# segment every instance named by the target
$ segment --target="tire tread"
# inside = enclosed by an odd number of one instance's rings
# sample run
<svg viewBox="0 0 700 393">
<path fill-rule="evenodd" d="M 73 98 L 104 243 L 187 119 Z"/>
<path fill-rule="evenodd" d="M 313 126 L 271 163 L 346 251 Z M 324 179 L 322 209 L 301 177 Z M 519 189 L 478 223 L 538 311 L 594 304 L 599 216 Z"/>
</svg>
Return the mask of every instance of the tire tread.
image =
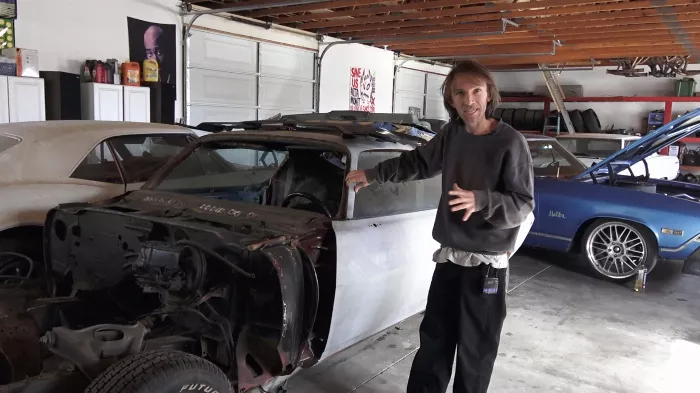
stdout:
<svg viewBox="0 0 700 393">
<path fill-rule="evenodd" d="M 180 351 L 153 350 L 139 353 L 128 357 L 111 366 L 95 378 L 85 391 L 85 393 L 113 393 L 132 392 L 147 381 L 147 379 L 164 379 L 175 370 L 179 372 L 186 372 L 194 369 L 210 373 L 225 380 L 229 381 L 224 372 L 212 363 L 200 357 Z M 230 382 L 227 382 L 231 392 Z"/>
</svg>

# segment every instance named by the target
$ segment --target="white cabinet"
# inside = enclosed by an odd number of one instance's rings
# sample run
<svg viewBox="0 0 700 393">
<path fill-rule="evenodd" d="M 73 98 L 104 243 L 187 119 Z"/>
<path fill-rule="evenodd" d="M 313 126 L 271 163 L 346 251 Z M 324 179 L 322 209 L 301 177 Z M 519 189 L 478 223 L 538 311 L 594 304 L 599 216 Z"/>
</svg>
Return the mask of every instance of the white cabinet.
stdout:
<svg viewBox="0 0 700 393">
<path fill-rule="evenodd" d="M 141 122 L 150 122 L 151 117 L 150 110 L 150 88 L 138 86 L 124 86 L 124 121 Z"/>
<path fill-rule="evenodd" d="M 40 78 L 20 77 L 7 77 L 7 97 L 8 103 L 9 121 L 13 123 L 17 122 L 42 121 L 46 120 L 45 109 L 44 79 Z"/>
<path fill-rule="evenodd" d="M 81 90 L 82 118 L 86 120 L 121 121 L 146 122 L 150 122 L 150 88 L 139 86 L 130 86 L 96 83 L 82 83 Z"/>
<path fill-rule="evenodd" d="M 124 106 L 123 101 L 124 91 L 123 86 L 119 85 L 96 83 L 81 83 L 81 95 L 82 117 L 85 120 L 124 121 Z"/>
<path fill-rule="evenodd" d="M 10 121 L 9 103 L 8 82 L 8 77 L 0 77 L 0 123 L 9 123 Z"/>
<path fill-rule="evenodd" d="M 46 121 L 45 106 L 44 78 L 0 76 L 0 123 L 10 123 L 34 121 Z"/>
</svg>

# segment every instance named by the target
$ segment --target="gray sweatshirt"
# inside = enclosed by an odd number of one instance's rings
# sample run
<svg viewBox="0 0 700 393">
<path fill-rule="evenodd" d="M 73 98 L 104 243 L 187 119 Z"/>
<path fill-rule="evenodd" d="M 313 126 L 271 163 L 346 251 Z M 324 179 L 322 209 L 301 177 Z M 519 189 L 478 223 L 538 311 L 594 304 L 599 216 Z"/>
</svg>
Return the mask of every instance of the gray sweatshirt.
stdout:
<svg viewBox="0 0 700 393">
<path fill-rule="evenodd" d="M 466 131 L 461 121 L 451 121 L 428 143 L 413 150 L 404 152 L 398 157 L 384 161 L 366 172 L 368 181 L 381 183 L 390 182 L 396 183 L 433 177 L 442 174 L 442 192 L 432 235 L 442 246 L 464 251 L 489 255 L 497 255 L 513 250 L 520 225 L 534 208 L 533 172 L 530 151 L 523 135 L 506 123 L 500 121 L 492 133 L 485 135 L 473 135 Z M 449 192 L 455 182 L 461 189 L 474 191 L 476 201 L 476 210 L 465 223 L 462 219 L 465 211 L 451 212 Z"/>
</svg>

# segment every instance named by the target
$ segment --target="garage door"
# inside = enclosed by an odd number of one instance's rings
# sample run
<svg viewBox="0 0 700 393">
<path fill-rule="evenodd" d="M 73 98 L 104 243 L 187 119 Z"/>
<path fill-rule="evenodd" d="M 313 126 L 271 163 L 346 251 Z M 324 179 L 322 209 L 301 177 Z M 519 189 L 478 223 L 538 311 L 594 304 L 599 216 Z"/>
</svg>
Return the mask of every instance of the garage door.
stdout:
<svg viewBox="0 0 700 393">
<path fill-rule="evenodd" d="M 448 115 L 444 108 L 442 95 L 440 91 L 445 76 L 434 74 L 412 69 L 404 68 L 400 68 L 395 80 L 394 109 L 394 113 L 406 113 L 416 110 L 420 110 L 420 118 L 442 119 L 447 120 Z"/>
<path fill-rule="evenodd" d="M 196 125 L 202 122 L 217 121 L 224 122 L 263 119 L 279 113 L 285 114 L 314 112 L 314 98 L 315 81 L 314 63 L 315 55 L 314 51 L 246 39 L 197 29 L 193 29 L 188 51 L 188 87 L 186 95 L 188 124 Z"/>
</svg>

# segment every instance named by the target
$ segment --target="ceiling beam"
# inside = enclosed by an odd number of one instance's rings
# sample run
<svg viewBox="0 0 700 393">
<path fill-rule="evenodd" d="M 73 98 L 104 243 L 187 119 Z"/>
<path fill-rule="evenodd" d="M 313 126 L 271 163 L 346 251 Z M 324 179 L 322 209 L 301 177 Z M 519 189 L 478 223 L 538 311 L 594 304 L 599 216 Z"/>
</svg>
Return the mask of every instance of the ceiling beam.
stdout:
<svg viewBox="0 0 700 393">
<path fill-rule="evenodd" d="M 430 18 L 397 22 L 392 24 L 383 22 L 362 24 L 341 26 L 326 28 L 320 28 L 317 32 L 321 34 L 330 34 L 363 31 L 375 31 L 393 29 L 402 29 L 407 27 L 453 28 L 456 23 L 482 22 L 506 17 L 511 18 L 519 18 L 511 14 L 491 13 L 492 14 L 471 15 L 456 17 Z M 648 18 L 657 22 L 661 22 L 661 16 L 652 8 L 648 9 L 595 13 L 580 15 L 549 16 L 543 17 L 529 17 L 517 21 L 524 27 L 543 27 L 550 23 L 559 25 L 569 22 L 598 22 L 605 21 L 610 22 L 620 18 Z M 667 14 L 683 14 L 700 12 L 700 5 L 669 7 Z M 313 30 L 315 29 L 301 25 L 295 27 L 304 30 Z"/>
<path fill-rule="evenodd" d="M 310 22 L 297 25 L 301 29 L 336 28 L 345 28 L 351 25 L 358 25 L 370 23 L 383 23 L 410 19 L 415 17 L 426 18 L 456 17 L 463 15 L 471 16 L 471 21 L 487 20 L 492 16 L 512 18 L 551 15 L 593 12 L 621 9 L 633 9 L 651 7 L 652 0 L 635 0 L 631 8 L 628 3 L 617 3 L 606 4 L 616 0 L 542 0 L 533 2 L 506 3 L 456 8 L 442 9 L 407 14 L 374 16 L 370 16 L 359 18 L 347 18 Z M 686 4 L 693 0 L 667 0 L 673 3 Z"/>
<path fill-rule="evenodd" d="M 667 26 L 669 31 L 676 36 L 678 40 L 682 42 L 682 44 L 689 54 L 696 58 L 700 59 L 700 53 L 692 37 L 687 36 L 687 31 L 681 24 L 676 17 L 676 15 L 668 12 L 667 1 L 669 0 L 657 0 L 654 2 L 664 6 L 654 9 L 658 14 L 662 16 L 663 22 Z"/>
<path fill-rule="evenodd" d="M 392 1 L 382 0 L 339 0 L 335 1 L 328 1 L 313 5 L 301 5 L 279 8 L 272 8 L 253 11 L 245 14 L 245 16 L 252 18 L 258 18 L 276 15 L 280 15 L 303 12 L 308 12 L 318 10 L 329 10 L 339 8 L 353 7 L 371 5 L 386 3 L 392 3 Z"/>
<path fill-rule="evenodd" d="M 322 12 L 317 12 L 298 15 L 280 17 L 276 19 L 276 23 L 283 24 L 296 23 L 313 20 L 318 20 L 345 17 L 355 17 L 365 15 L 371 15 L 383 13 L 410 12 L 417 12 L 421 10 L 448 7 L 454 7 L 472 4 L 483 4 L 484 0 L 437 0 L 439 1 L 416 2 L 407 2 L 400 4 L 396 4 L 381 6 L 377 6 L 359 7 L 345 10 Z M 481 7 L 471 7 L 475 9 Z"/>
<path fill-rule="evenodd" d="M 580 53 L 558 53 L 552 56 L 518 56 L 495 58 L 483 57 L 478 59 L 481 63 L 492 65 L 527 64 L 548 63 L 557 63 L 575 61 L 588 61 L 592 58 L 596 60 L 627 57 L 664 56 L 677 56 L 688 55 L 681 46 L 671 46 L 640 48 L 637 47 L 629 49 L 599 50 L 584 54 Z M 471 53 L 465 53 L 464 56 L 469 56 Z"/>
<path fill-rule="evenodd" d="M 501 45 L 497 46 L 489 45 L 476 46 L 454 50 L 435 49 L 431 50 L 425 49 L 413 51 L 409 55 L 418 57 L 429 56 L 467 56 L 473 54 L 481 56 L 487 54 L 494 55 L 494 57 L 503 57 L 507 55 L 538 53 L 538 56 L 546 56 L 553 51 L 551 45 L 545 43 L 531 46 L 515 45 Z M 593 53 L 606 52 L 610 52 L 620 50 L 652 50 L 648 44 L 640 43 L 628 43 L 621 45 L 614 45 L 590 47 L 569 47 L 565 48 L 561 47 L 556 48 L 556 53 L 550 57 L 573 55 L 580 59 L 591 58 Z M 672 47 L 683 48 L 682 43 L 671 41 L 666 42 L 660 42 L 653 47 Z"/>
<path fill-rule="evenodd" d="M 407 51 L 428 48 L 455 48 L 486 44 L 491 45 L 514 44 L 527 44 L 539 42 L 547 42 L 553 39 L 553 35 L 544 35 L 533 32 L 525 32 L 525 34 L 515 34 L 496 36 L 469 37 L 460 39 L 428 40 L 423 40 L 415 42 L 403 42 L 399 43 L 383 42 L 378 42 L 374 44 L 380 46 L 387 45 L 392 51 Z M 649 31 L 642 35 L 637 32 L 605 33 L 598 33 L 567 35 L 557 35 L 557 37 L 566 47 L 577 44 L 607 42 L 615 43 L 620 42 L 643 42 L 649 45 L 653 39 L 655 45 L 657 40 L 668 39 L 678 40 L 677 36 L 667 30 L 659 30 L 657 31 Z M 690 36 L 697 36 L 700 32 L 700 21 L 696 27 L 684 30 Z"/>
<path fill-rule="evenodd" d="M 654 15 L 645 17 L 633 16 L 624 18 L 604 19 L 592 20 L 589 18 L 585 19 L 577 18 L 573 20 L 565 20 L 553 23 L 546 23 L 538 21 L 535 24 L 534 19 L 527 19 L 519 21 L 521 25 L 518 29 L 545 31 L 557 30 L 562 31 L 578 28 L 590 29 L 597 28 L 630 27 L 636 25 L 641 25 L 654 23 L 658 24 L 662 24 L 664 19 L 659 15 Z M 380 36 L 388 36 L 398 34 L 403 34 L 427 32 L 435 33 L 448 31 L 453 32 L 463 29 L 454 25 L 448 25 L 434 24 L 427 26 L 411 26 L 415 23 L 405 22 L 398 27 L 390 24 L 380 25 L 370 25 L 361 27 L 364 31 L 335 35 L 336 37 L 344 39 L 351 37 L 355 38 Z M 692 7 L 698 11 L 687 14 L 680 14 L 675 17 L 680 22 L 684 22 L 700 20 L 700 7 Z M 471 28 L 471 26 L 489 22 L 478 22 L 474 23 L 465 24 L 463 28 Z M 421 20 L 419 24 L 423 23 Z"/>
</svg>

